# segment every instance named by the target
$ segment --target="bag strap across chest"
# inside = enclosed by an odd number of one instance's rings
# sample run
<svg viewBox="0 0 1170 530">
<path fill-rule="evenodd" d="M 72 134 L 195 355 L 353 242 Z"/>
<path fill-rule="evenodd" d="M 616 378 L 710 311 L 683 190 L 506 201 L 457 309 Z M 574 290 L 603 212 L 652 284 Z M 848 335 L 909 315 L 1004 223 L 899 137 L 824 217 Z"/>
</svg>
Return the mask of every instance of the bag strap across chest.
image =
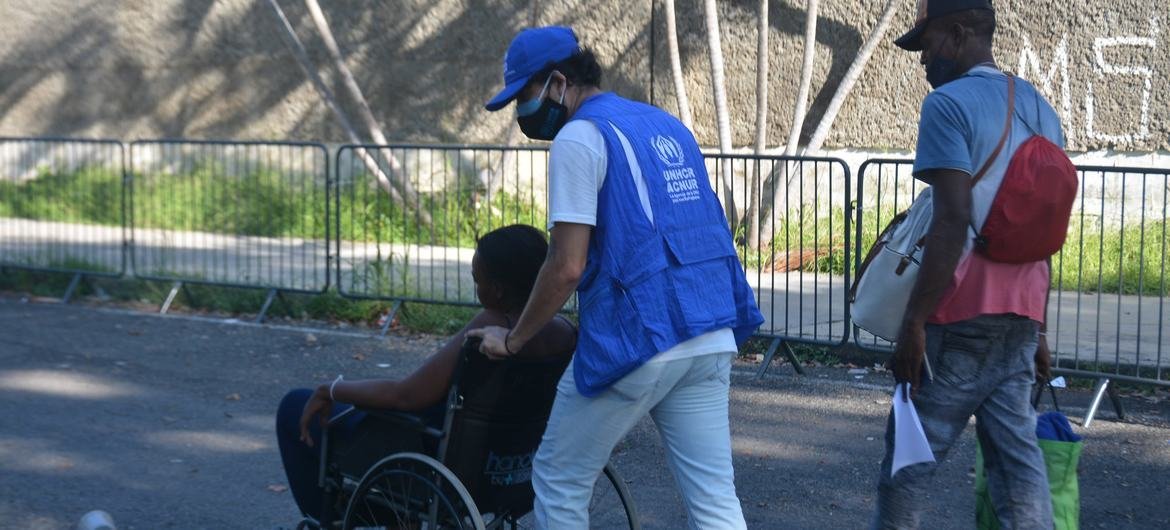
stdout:
<svg viewBox="0 0 1170 530">
<path fill-rule="evenodd" d="M 972 179 L 971 184 L 972 189 L 991 167 L 1005 146 L 1010 135 L 1014 113 L 1015 103 L 1015 76 L 1008 74 L 1008 107 L 1003 132 L 995 149 L 985 163 Z"/>
</svg>

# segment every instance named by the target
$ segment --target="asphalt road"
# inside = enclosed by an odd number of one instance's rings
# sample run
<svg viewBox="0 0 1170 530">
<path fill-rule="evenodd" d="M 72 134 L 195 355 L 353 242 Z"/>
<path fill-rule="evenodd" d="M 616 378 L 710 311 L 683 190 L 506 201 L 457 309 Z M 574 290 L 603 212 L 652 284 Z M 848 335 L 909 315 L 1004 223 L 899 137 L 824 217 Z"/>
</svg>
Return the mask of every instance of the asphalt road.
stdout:
<svg viewBox="0 0 1170 530">
<path fill-rule="evenodd" d="M 370 330 L 273 324 L 258 326 L 218 317 L 159 316 L 120 309 L 21 301 L 17 295 L 0 293 L 0 528 L 69 529 L 86 510 L 103 509 L 113 514 L 121 529 L 186 528 L 268 529 L 296 524 L 298 516 L 281 469 L 273 434 L 273 412 L 284 391 L 346 374 L 348 378 L 406 374 L 437 345 L 438 337 L 401 335 L 377 340 Z M 871 513 L 891 381 L 886 374 L 851 375 L 843 368 L 813 368 L 807 376 L 794 376 L 788 367 L 775 366 L 763 380 L 754 380 L 755 365 L 741 362 L 734 371 L 731 409 L 738 490 L 751 528 L 863 528 Z M 1115 422 L 1106 405 L 1090 429 L 1077 429 L 1087 438 L 1081 464 L 1082 522 L 1085 528 L 1170 528 L 1170 398 L 1164 389 L 1151 396 L 1126 396 L 1129 421 Z M 645 420 L 618 446 L 613 462 L 629 481 L 646 529 L 684 528 L 685 519 L 652 424 Z M 973 526 L 974 429 L 969 428 L 938 472 L 925 528 L 965 528 Z M 1087 391 L 1066 390 L 1060 397 L 1071 417 L 1082 413 Z"/>
</svg>

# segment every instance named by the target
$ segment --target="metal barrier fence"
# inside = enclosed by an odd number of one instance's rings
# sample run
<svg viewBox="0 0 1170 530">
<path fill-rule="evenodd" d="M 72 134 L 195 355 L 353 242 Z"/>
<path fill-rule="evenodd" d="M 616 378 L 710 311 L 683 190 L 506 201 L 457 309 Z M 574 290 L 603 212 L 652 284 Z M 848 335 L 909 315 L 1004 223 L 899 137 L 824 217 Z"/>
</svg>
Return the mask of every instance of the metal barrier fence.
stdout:
<svg viewBox="0 0 1170 530">
<path fill-rule="evenodd" d="M 1167 320 L 1170 279 L 1167 275 L 1170 246 L 1167 217 L 1170 200 L 1170 170 L 1137 168 L 1087 166 L 1078 168 L 1080 187 L 1064 248 L 1053 259 L 1052 287 L 1048 315 L 1048 340 L 1056 363 L 1062 373 L 1162 385 L 1170 384 L 1170 325 Z M 862 165 L 858 177 L 857 264 L 891 214 L 906 208 L 923 186 L 911 177 L 911 160 L 871 160 Z M 891 345 L 855 328 L 855 342 L 865 349 L 889 351 Z"/>
<path fill-rule="evenodd" d="M 1170 241 L 1167 225 L 1167 215 L 1170 202 L 1170 170 L 1087 166 L 1079 168 L 1080 192 L 1073 211 L 1068 238 L 1061 252 L 1053 258 L 1053 286 L 1049 314 L 1049 343 L 1062 366 L 1080 371 L 1110 374 L 1111 379 L 1170 383 L 1170 325 L 1167 320 L 1170 279 L 1167 275 Z"/>
<path fill-rule="evenodd" d="M 705 157 L 711 184 L 722 202 L 736 241 L 748 280 L 755 290 L 757 302 L 766 320 L 756 335 L 771 339 L 758 374 L 764 374 L 781 347 L 797 373 L 804 373 L 791 344 L 796 343 L 837 346 L 845 343 L 849 336 L 847 293 L 852 265 L 850 257 L 852 251 L 849 210 L 852 180 L 848 166 L 841 159 L 827 158 L 710 154 Z"/>
<path fill-rule="evenodd" d="M 337 240 L 334 252 L 339 292 L 345 297 L 470 305 L 477 304 L 470 269 L 475 243 L 479 236 L 498 227 L 516 223 L 546 227 L 546 195 L 547 149 L 534 147 L 388 145 L 346 145 L 338 149 L 335 163 L 334 204 Z"/>
<path fill-rule="evenodd" d="M 706 157 L 709 175 L 731 221 L 741 259 L 766 321 L 759 331 L 759 335 L 812 344 L 841 345 L 848 339 L 846 288 L 849 282 L 851 248 L 847 210 L 850 200 L 851 179 L 848 166 L 840 159 L 820 158 L 712 154 Z"/>
<path fill-rule="evenodd" d="M 277 291 L 324 292 L 330 284 L 327 264 L 330 235 L 328 221 L 328 153 L 324 145 L 315 143 L 154 140 L 133 142 L 130 147 L 132 185 L 130 194 L 131 264 L 135 278 L 267 289 Z"/>
<path fill-rule="evenodd" d="M 345 145 L 338 150 L 335 162 L 336 271 L 339 292 L 346 297 L 467 304 L 476 304 L 470 268 L 475 240 L 480 235 L 505 224 L 522 223 L 545 227 L 547 152 L 544 148 L 511 148 L 492 146 Z M 767 320 L 760 335 L 795 342 L 839 345 L 848 339 L 846 292 L 852 247 L 846 208 L 849 203 L 850 172 L 845 163 L 839 159 L 721 155 L 709 155 L 706 160 L 712 184 L 729 209 L 734 203 L 737 211 L 730 215 L 737 227 L 741 254 Z M 783 205 L 775 211 L 766 210 L 749 231 L 764 236 L 748 240 L 744 206 L 750 201 L 752 175 L 762 175 L 755 188 L 764 194 L 757 203 Z"/>
<path fill-rule="evenodd" d="M 124 145 L 115 141 L 60 138 L 0 138 L 0 266 L 34 269 L 75 274 L 75 279 L 66 295 L 71 293 L 81 275 L 118 277 L 126 272 L 126 258 L 123 251 L 126 226 L 123 185 L 125 158 Z"/>
<path fill-rule="evenodd" d="M 120 142 L 55 138 L 0 138 L 0 266 L 64 272 L 80 275 L 133 275 L 137 278 L 302 292 L 324 292 L 336 275 L 337 289 L 345 297 L 474 305 L 476 301 L 469 268 L 476 238 L 497 227 L 517 223 L 546 226 L 547 149 L 537 147 L 372 145 L 346 145 L 338 148 L 332 180 L 326 147 L 314 143 L 157 140 L 133 142 L 128 153 Z M 911 160 L 873 159 L 861 164 L 855 184 L 847 164 L 839 159 L 712 154 L 705 157 L 711 182 L 725 207 L 747 275 L 767 320 L 758 335 L 773 339 L 767 360 L 781 347 L 795 361 L 790 343 L 841 345 L 851 338 L 862 349 L 889 351 L 889 344 L 851 326 L 847 298 L 852 272 L 889 218 L 909 205 L 924 185 L 911 178 Z M 1170 331 L 1167 323 L 1170 169 L 1079 167 L 1081 187 L 1064 249 L 1053 260 L 1053 291 L 1049 314 L 1049 341 L 1062 371 L 1144 383 L 1170 384 Z"/>
<path fill-rule="evenodd" d="M 854 272 L 859 271 L 861 262 L 881 231 L 894 215 L 908 208 L 918 194 L 925 189 L 925 185 L 912 177 L 912 159 L 872 159 L 863 162 L 858 171 L 857 180 L 857 200 L 853 207 L 856 248 L 854 255 Z M 890 350 L 892 344 L 852 325 L 854 342 L 860 349 L 885 352 Z"/>
</svg>

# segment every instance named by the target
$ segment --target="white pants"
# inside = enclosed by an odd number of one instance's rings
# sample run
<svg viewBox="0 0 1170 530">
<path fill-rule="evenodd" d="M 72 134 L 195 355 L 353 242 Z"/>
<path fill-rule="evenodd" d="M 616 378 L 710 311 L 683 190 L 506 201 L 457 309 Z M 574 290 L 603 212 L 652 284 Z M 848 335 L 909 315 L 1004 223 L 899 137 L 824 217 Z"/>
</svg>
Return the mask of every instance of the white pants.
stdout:
<svg viewBox="0 0 1170 530">
<path fill-rule="evenodd" d="M 729 352 L 646 364 L 621 379 L 599 396 L 587 399 L 577 391 L 571 365 L 561 379 L 549 422 L 533 464 L 533 484 L 536 494 L 534 512 L 538 528 L 559 530 L 589 527 L 587 511 L 593 488 L 614 447 L 645 414 L 650 413 L 665 446 L 668 462 L 685 501 L 690 528 L 723 530 L 747 528 L 735 490 L 728 413 L 730 367 L 733 354 Z"/>
</svg>

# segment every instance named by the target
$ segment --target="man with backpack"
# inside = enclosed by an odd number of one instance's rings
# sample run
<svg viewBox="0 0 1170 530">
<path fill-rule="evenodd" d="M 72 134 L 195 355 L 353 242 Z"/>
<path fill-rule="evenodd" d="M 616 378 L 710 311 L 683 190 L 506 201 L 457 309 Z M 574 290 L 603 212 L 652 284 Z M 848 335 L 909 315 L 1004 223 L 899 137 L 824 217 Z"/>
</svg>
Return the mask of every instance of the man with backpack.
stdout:
<svg viewBox="0 0 1170 530">
<path fill-rule="evenodd" d="M 1053 528 L 1053 517 L 1044 460 L 1036 438 L 1036 415 L 1028 400 L 1036 376 L 1046 377 L 1050 363 L 1044 328 L 1051 267 L 1046 260 L 1063 241 L 1076 184 L 1075 171 L 1063 153 L 1063 137 L 1058 116 L 1032 85 L 997 69 L 991 48 L 997 19 L 989 0 L 919 0 L 916 26 L 894 43 L 906 50 L 920 52 L 927 80 L 935 90 L 922 102 L 914 177 L 932 186 L 933 218 L 922 242 L 925 249 L 890 363 L 897 382 L 911 384 L 915 406 L 936 461 L 943 458 L 975 414 L 995 514 L 1004 528 Z M 891 413 L 879 483 L 874 528 L 917 528 L 935 463 L 914 464 L 891 476 L 894 433 Z M 1025 224 L 1012 220 L 1023 214 L 1040 212 L 1040 219 Z M 1026 188 L 1037 182 L 1035 191 L 997 194 L 1002 189 Z M 1053 203 L 1037 209 L 1036 203 Z"/>
</svg>

